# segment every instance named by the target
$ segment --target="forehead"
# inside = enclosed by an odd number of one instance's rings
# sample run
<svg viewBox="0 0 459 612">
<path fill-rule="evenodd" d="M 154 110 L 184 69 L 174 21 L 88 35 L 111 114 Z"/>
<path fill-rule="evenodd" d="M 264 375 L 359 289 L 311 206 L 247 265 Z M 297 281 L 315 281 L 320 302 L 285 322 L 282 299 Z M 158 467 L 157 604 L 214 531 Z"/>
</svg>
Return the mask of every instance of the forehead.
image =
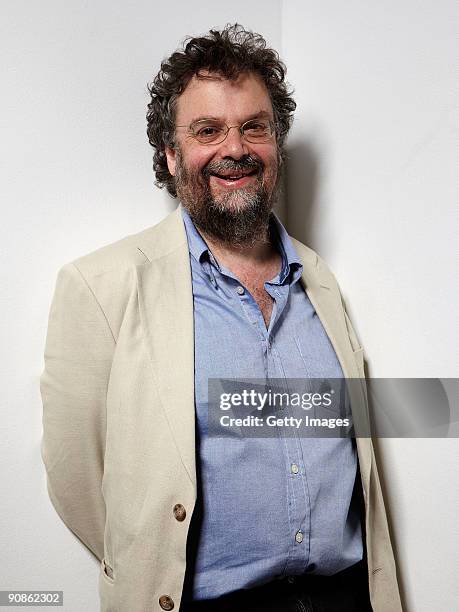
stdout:
<svg viewBox="0 0 459 612">
<path fill-rule="evenodd" d="M 199 77 L 194 75 L 178 99 L 176 110 L 176 124 L 187 124 L 198 119 L 209 117 L 220 119 L 224 121 L 231 121 L 242 122 L 251 116 L 260 113 L 265 113 L 273 119 L 273 110 L 268 91 L 261 77 L 255 73 L 241 73 L 236 80 L 229 80 L 217 74 L 202 70 Z"/>
</svg>

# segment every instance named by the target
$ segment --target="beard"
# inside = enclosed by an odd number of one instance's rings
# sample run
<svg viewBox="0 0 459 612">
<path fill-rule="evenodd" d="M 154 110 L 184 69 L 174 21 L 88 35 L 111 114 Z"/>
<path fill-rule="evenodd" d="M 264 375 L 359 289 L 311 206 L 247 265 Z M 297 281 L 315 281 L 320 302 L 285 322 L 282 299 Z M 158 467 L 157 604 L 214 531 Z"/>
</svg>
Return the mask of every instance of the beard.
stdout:
<svg viewBox="0 0 459 612">
<path fill-rule="evenodd" d="M 258 156 L 246 155 L 239 160 L 223 160 L 209 163 L 203 170 L 193 172 L 186 167 L 180 148 L 177 148 L 176 171 L 175 179 L 177 195 L 188 212 L 197 228 L 217 241 L 227 245 L 243 247 L 253 246 L 257 241 L 269 241 L 269 218 L 280 191 L 281 180 L 280 165 L 280 154 L 277 155 L 277 168 L 271 167 L 263 177 L 265 165 Z M 213 196 L 210 184 L 211 174 L 230 170 L 239 171 L 257 171 L 256 180 L 246 187 L 231 188 L 226 192 Z"/>
</svg>

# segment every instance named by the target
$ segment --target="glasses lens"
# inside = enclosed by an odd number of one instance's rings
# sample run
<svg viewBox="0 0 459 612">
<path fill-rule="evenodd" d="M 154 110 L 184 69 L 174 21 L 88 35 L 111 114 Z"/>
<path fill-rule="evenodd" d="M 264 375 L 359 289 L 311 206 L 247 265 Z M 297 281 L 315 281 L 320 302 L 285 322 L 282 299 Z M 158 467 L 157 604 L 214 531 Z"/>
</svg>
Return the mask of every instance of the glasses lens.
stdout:
<svg viewBox="0 0 459 612">
<path fill-rule="evenodd" d="M 272 134 L 272 130 L 271 123 L 267 120 L 259 119 L 254 120 L 247 121 L 243 126 L 243 132 L 246 139 L 251 142 L 266 142 L 271 138 Z"/>
<path fill-rule="evenodd" d="M 217 122 L 213 121 L 206 120 L 196 122 L 191 128 L 193 134 L 198 141 L 204 144 L 216 143 L 224 139 L 225 131 L 225 126 Z"/>
<path fill-rule="evenodd" d="M 202 144 L 217 144 L 224 141 L 228 130 L 226 125 L 220 122 L 213 120 L 204 119 L 196 122 L 189 127 L 194 137 Z M 254 119 L 247 122 L 241 126 L 244 138 L 248 141 L 254 143 L 258 143 L 267 142 L 272 137 L 273 131 L 273 125 L 268 119 Z"/>
</svg>

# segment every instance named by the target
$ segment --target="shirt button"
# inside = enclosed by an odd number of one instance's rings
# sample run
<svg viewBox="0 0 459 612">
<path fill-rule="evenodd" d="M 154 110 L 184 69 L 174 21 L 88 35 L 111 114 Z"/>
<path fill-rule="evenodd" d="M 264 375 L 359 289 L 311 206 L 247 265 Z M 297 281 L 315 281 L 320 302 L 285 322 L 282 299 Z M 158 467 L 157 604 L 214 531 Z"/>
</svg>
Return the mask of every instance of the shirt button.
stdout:
<svg viewBox="0 0 459 612">
<path fill-rule="evenodd" d="M 170 596 L 166 595 L 163 595 L 159 597 L 159 604 L 162 609 L 168 611 L 172 610 L 174 607 L 174 602 Z"/>
<path fill-rule="evenodd" d="M 181 522 L 185 519 L 186 515 L 186 511 L 183 505 L 181 504 L 176 504 L 173 508 L 173 514 L 177 521 Z"/>
<path fill-rule="evenodd" d="M 291 576 L 289 576 L 288 578 L 287 576 L 287 581 L 291 584 L 295 582 L 295 577 Z"/>
<path fill-rule="evenodd" d="M 237 288 L 237 292 L 239 295 L 243 295 L 245 292 L 244 288 L 242 286 L 238 286 Z"/>
<path fill-rule="evenodd" d="M 298 474 L 299 470 L 299 468 L 297 464 L 293 463 L 292 465 L 291 463 L 291 472 L 294 474 Z"/>
<path fill-rule="evenodd" d="M 295 539 L 297 543 L 302 543 L 303 539 L 303 533 L 300 531 L 298 531 L 295 536 Z"/>
</svg>

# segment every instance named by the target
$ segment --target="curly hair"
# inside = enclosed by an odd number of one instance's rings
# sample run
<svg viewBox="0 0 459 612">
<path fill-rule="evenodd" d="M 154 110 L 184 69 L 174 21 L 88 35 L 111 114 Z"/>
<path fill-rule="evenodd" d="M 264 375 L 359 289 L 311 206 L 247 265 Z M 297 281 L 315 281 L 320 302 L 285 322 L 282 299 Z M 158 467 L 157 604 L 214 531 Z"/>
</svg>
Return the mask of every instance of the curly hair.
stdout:
<svg viewBox="0 0 459 612">
<path fill-rule="evenodd" d="M 204 69 L 217 73 L 230 80 L 236 80 L 240 73 L 253 72 L 261 76 L 270 96 L 274 114 L 280 163 L 284 161 L 283 145 L 293 120 L 293 113 L 297 105 L 291 96 L 294 91 L 288 91 L 285 79 L 286 67 L 275 50 L 266 47 L 266 42 L 261 35 L 245 30 L 239 23 L 226 25 L 222 31 L 210 30 L 207 36 L 199 37 L 186 37 L 183 42 L 183 47 L 162 62 L 160 70 L 148 88 L 151 98 L 146 116 L 148 139 L 154 150 L 153 167 L 156 177 L 155 184 L 160 188 L 166 187 L 171 196 L 176 197 L 175 177 L 168 171 L 165 147 L 174 147 L 175 117 L 178 97 L 185 89 L 192 77 Z"/>
</svg>

